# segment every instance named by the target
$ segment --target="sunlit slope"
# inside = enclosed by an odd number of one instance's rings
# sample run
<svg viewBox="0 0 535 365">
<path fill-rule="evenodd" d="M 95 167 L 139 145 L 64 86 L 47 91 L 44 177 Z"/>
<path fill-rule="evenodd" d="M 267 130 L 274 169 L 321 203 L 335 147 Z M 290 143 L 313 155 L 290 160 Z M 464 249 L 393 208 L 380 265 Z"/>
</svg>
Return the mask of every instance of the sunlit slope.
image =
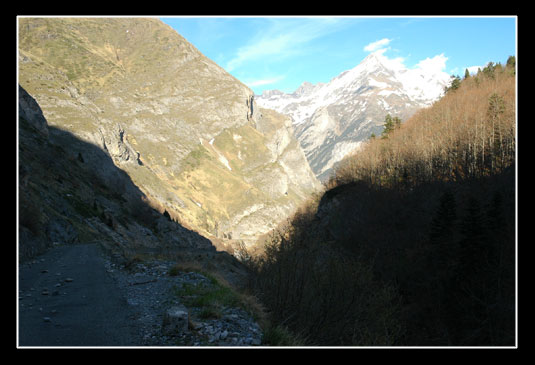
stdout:
<svg viewBox="0 0 535 365">
<path fill-rule="evenodd" d="M 256 107 L 252 91 L 201 53 L 170 27 L 155 19 L 134 18 L 19 18 L 19 82 L 39 102 L 50 125 L 66 130 L 108 152 L 113 159 L 151 199 L 155 206 L 168 211 L 174 218 L 208 236 L 251 243 L 261 234 L 287 216 L 308 194 L 319 186 L 294 138 L 291 123 L 282 116 L 269 111 L 262 112 Z"/>
</svg>

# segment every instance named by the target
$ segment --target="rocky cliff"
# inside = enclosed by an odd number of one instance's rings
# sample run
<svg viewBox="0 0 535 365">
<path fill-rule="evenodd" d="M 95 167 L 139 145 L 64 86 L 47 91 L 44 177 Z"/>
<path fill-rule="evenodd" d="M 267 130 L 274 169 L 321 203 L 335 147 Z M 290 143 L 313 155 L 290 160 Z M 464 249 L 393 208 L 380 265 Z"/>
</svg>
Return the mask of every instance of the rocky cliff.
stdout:
<svg viewBox="0 0 535 365">
<path fill-rule="evenodd" d="M 230 249 L 238 242 L 252 243 L 288 216 L 312 192 L 320 187 L 296 139 L 289 119 L 277 113 L 258 108 L 252 91 L 205 56 L 171 28 L 154 18 L 20 18 L 18 26 L 19 36 L 19 83 L 37 100 L 50 126 L 71 133 L 85 143 L 96 146 L 112 159 L 114 165 L 127 173 L 135 184 L 161 213 L 167 211 L 172 218 L 210 238 L 215 242 Z M 93 167 L 108 185 L 118 184 L 113 175 L 93 152 L 66 144 L 64 147 Z"/>
</svg>

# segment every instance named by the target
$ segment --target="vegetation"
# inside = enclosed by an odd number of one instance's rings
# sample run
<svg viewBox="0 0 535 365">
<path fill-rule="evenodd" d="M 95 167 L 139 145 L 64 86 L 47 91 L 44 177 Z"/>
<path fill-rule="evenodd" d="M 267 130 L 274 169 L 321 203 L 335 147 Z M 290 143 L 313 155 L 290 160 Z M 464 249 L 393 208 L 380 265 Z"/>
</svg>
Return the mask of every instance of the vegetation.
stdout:
<svg viewBox="0 0 535 365">
<path fill-rule="evenodd" d="M 200 267 L 198 263 L 191 262 L 187 263 L 178 263 L 171 268 L 168 275 L 173 276 L 177 276 L 181 272 L 198 272 L 204 276 L 207 280 L 194 283 L 183 283 L 182 285 L 174 287 L 174 293 L 185 306 L 196 308 L 194 312 L 196 317 L 205 319 L 210 318 L 222 318 L 224 307 L 237 307 L 242 309 L 249 313 L 253 318 L 265 325 L 265 320 L 263 311 L 261 307 L 254 297 L 248 295 L 237 289 L 215 271 L 208 271 Z"/>
<path fill-rule="evenodd" d="M 273 235 L 266 244 L 264 253 L 254 257 L 242 255 L 251 272 L 250 289 L 261 299 L 274 323 L 302 337 L 307 345 L 345 345 L 492 346 L 515 345 L 515 95 L 514 58 L 505 66 L 490 64 L 476 75 L 462 79 L 430 108 L 422 110 L 398 128 L 390 128 L 380 139 L 374 138 L 358 153 L 344 161 L 328 184 L 324 195 L 298 212 L 284 229 Z"/>
<path fill-rule="evenodd" d="M 393 131 L 401 127 L 401 119 L 398 117 L 391 117 L 389 113 L 385 118 L 384 124 L 384 128 L 382 133 L 382 137 L 383 139 L 388 138 L 388 135 Z"/>
<path fill-rule="evenodd" d="M 493 175 L 513 164 L 515 156 L 515 79 L 509 71 L 509 67 L 492 66 L 490 71 L 486 68 L 475 76 L 462 81 L 461 85 L 434 104 L 432 108 L 422 109 L 404 124 L 402 128 L 388 133 L 389 139 L 374 140 L 361 152 L 342 163 L 335 176 L 328 186 L 332 187 L 355 181 L 365 181 L 375 186 L 385 187 L 394 185 L 407 187 L 430 181 L 458 181 L 468 178 Z"/>
</svg>

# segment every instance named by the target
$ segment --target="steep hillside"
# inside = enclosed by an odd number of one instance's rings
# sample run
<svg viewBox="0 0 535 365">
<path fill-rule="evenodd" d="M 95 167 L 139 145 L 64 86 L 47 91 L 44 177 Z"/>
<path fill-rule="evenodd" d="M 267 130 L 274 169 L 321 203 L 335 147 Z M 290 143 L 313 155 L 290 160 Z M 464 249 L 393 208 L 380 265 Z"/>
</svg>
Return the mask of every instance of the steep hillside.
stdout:
<svg viewBox="0 0 535 365">
<path fill-rule="evenodd" d="M 514 57 L 509 59 L 506 66 L 490 64 L 476 76 L 467 78 L 453 87 L 433 106 L 420 112 L 382 138 L 373 139 L 358 152 L 343 162 L 320 199 L 302 208 L 266 247 L 264 255 L 248 258 L 252 274 L 251 287 L 271 313 L 276 322 L 287 327 L 312 345 L 353 346 L 514 346 L 516 341 L 516 192 L 516 90 Z"/>
<path fill-rule="evenodd" d="M 290 214 L 319 184 L 308 166 L 303 153 L 293 136 L 291 125 L 281 116 L 271 112 L 263 112 L 256 105 L 252 91 L 206 57 L 172 29 L 158 20 L 147 18 L 19 18 L 19 82 L 39 103 L 49 124 L 103 150 L 121 170 L 125 171 L 161 213 L 167 211 L 172 218 L 212 239 L 215 243 L 232 251 L 235 243 L 243 242 L 250 244 Z M 75 150 L 72 145 L 64 145 L 65 149 L 78 154 L 102 176 L 109 186 L 117 183 L 95 153 Z"/>
<path fill-rule="evenodd" d="M 276 90 L 266 91 L 255 99 L 261 106 L 274 109 L 280 112 L 291 116 L 296 129 L 296 135 L 316 176 L 324 181 L 328 180 L 338 162 L 348 153 L 356 149 L 373 134 L 379 135 L 383 127 L 385 115 L 390 114 L 405 120 L 420 108 L 429 106 L 441 96 L 444 88 L 450 81 L 450 76 L 443 72 L 418 68 L 408 69 L 384 56 L 381 50 L 370 54 L 355 67 L 342 73 L 326 84 L 320 83 L 314 85 L 305 81 L 293 94 L 286 94 Z"/>
<path fill-rule="evenodd" d="M 208 239 L 170 220 L 149 206 L 147 199 L 126 173 L 114 165 L 110 157 L 96 146 L 81 140 L 71 133 L 48 125 L 37 102 L 23 88 L 19 86 L 18 155 L 19 168 L 18 189 L 18 251 L 21 264 L 57 245 L 96 242 L 128 265 L 146 256 L 166 257 L 180 262 L 197 263 L 219 272 L 231 282 L 238 284 L 244 279 L 244 270 L 234 257 L 225 252 L 218 252 Z M 100 165 L 96 166 L 83 156 L 92 156 Z M 97 169 L 106 170 L 106 175 L 100 174 Z"/>
</svg>

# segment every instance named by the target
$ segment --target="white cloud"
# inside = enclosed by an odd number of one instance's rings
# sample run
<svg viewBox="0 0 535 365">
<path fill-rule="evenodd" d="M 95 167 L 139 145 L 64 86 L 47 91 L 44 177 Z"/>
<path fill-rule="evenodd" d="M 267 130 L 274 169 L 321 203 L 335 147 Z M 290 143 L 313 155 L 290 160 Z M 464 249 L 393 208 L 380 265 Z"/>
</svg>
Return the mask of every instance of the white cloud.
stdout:
<svg viewBox="0 0 535 365">
<path fill-rule="evenodd" d="M 429 57 L 425 59 L 420 61 L 415 67 L 421 69 L 428 73 L 438 73 L 444 71 L 446 67 L 446 62 L 448 59 L 448 57 L 445 57 L 443 53 L 434 57 L 429 59 Z"/>
<path fill-rule="evenodd" d="M 406 70 L 410 70 L 416 72 L 428 74 L 433 74 L 437 75 L 445 71 L 446 67 L 446 63 L 448 59 L 443 53 L 435 56 L 431 58 L 428 57 L 424 59 L 419 61 L 415 66 L 409 69 L 405 64 L 407 58 L 401 57 L 390 58 L 385 55 L 387 48 L 382 48 L 371 53 L 380 59 L 383 64 L 392 70 L 405 72 Z"/>
<path fill-rule="evenodd" d="M 384 47 L 388 45 L 391 41 L 391 39 L 385 38 L 382 39 L 369 44 L 364 47 L 364 51 L 368 52 L 372 52 Z"/>
<path fill-rule="evenodd" d="M 313 18 L 284 19 L 270 18 L 266 20 L 270 22 L 261 28 L 258 32 L 251 37 L 249 43 L 239 48 L 233 58 L 227 62 L 225 69 L 230 72 L 248 62 L 259 60 L 268 56 L 273 61 L 287 58 L 293 56 L 303 54 L 311 43 L 314 40 L 337 31 L 347 23 L 343 19 L 333 18 L 320 18 Z"/>
<path fill-rule="evenodd" d="M 467 70 L 468 68 L 469 73 L 472 74 L 477 74 L 478 70 L 478 69 L 482 69 L 481 70 L 487 66 L 469 66 L 471 67 L 466 67 Z"/>
<path fill-rule="evenodd" d="M 266 85 L 275 83 L 284 79 L 284 76 L 276 76 L 278 77 L 264 79 L 254 80 L 255 81 L 245 82 L 245 83 L 247 86 L 252 87 Z"/>
<path fill-rule="evenodd" d="M 289 51 L 292 43 L 299 43 L 299 41 L 283 34 L 284 35 L 279 35 L 273 38 L 266 38 L 238 49 L 236 56 L 229 61 L 226 66 L 227 71 L 230 72 L 248 61 L 253 61 L 263 57 L 266 57 L 283 53 Z"/>
</svg>

